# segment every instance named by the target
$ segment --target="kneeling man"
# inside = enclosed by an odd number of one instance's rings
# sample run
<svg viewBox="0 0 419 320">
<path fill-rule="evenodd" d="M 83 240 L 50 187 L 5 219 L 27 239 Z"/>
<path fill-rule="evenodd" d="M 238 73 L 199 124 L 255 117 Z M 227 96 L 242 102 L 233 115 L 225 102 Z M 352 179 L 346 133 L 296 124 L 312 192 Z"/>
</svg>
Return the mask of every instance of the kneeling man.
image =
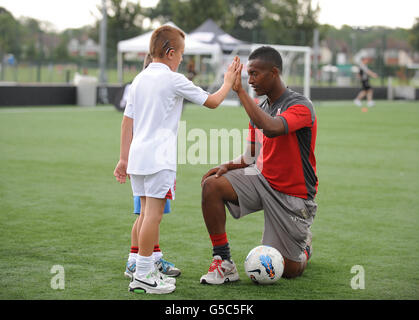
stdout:
<svg viewBox="0 0 419 320">
<path fill-rule="evenodd" d="M 247 69 L 249 77 L 248 82 L 258 96 L 267 96 L 258 106 L 242 87 L 240 72 L 233 87 L 250 119 L 247 150 L 239 158 L 209 170 L 202 178 L 202 207 L 203 215 L 213 246 L 213 260 L 207 273 L 201 277 L 200 283 L 217 284 L 239 280 L 239 275 L 230 254 L 230 249 L 226 232 L 226 206 L 233 217 L 237 219 L 254 212 L 264 210 L 264 227 L 262 244 L 273 246 L 281 252 L 285 261 L 284 277 L 291 278 L 301 276 L 312 253 L 311 244 L 311 232 L 310 228 L 317 210 L 317 205 L 314 200 L 317 192 L 318 182 L 316 171 L 315 148 L 317 128 L 317 120 L 312 102 L 302 95 L 287 88 L 281 79 L 282 67 L 282 59 L 278 51 L 270 47 L 260 47 L 250 54 Z"/>
</svg>

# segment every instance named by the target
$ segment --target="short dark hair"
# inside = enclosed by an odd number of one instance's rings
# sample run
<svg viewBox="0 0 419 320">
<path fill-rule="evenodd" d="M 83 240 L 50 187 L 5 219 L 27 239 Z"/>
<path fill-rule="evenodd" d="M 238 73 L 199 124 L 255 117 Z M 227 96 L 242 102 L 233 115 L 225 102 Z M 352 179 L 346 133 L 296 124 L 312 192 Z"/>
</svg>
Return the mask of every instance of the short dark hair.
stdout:
<svg viewBox="0 0 419 320">
<path fill-rule="evenodd" d="M 251 61 L 249 60 L 259 59 L 263 61 L 272 63 L 273 65 L 279 69 L 280 73 L 282 73 L 282 69 L 283 65 L 282 62 L 282 58 L 279 52 L 275 49 L 269 46 L 263 46 L 254 50 L 249 56 L 248 60 Z"/>
</svg>

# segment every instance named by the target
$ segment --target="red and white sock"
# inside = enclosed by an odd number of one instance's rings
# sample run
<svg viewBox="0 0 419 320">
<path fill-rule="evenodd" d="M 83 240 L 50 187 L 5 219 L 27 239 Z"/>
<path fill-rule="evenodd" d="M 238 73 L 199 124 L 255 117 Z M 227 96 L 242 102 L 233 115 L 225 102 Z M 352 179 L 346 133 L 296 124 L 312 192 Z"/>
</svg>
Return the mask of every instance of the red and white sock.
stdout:
<svg viewBox="0 0 419 320">
<path fill-rule="evenodd" d="M 132 246 L 130 252 L 128 259 L 129 262 L 135 262 L 136 259 L 138 255 L 139 248 L 135 246 Z"/>
<path fill-rule="evenodd" d="M 154 246 L 153 254 L 152 255 L 154 259 L 155 262 L 159 261 L 162 257 L 163 255 L 159 246 L 159 244 L 158 244 Z"/>
</svg>

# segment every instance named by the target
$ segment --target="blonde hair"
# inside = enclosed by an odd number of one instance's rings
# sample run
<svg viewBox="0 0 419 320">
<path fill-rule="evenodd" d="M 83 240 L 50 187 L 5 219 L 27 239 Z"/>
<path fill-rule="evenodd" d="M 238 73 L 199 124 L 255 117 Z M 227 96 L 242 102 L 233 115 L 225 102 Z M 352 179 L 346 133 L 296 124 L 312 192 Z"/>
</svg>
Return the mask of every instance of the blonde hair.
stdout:
<svg viewBox="0 0 419 320">
<path fill-rule="evenodd" d="M 170 26 L 165 25 L 158 28 L 153 32 L 150 41 L 150 53 L 152 57 L 162 58 L 172 49 L 177 51 L 180 47 L 182 42 L 185 38 L 185 34 L 180 29 Z"/>
</svg>

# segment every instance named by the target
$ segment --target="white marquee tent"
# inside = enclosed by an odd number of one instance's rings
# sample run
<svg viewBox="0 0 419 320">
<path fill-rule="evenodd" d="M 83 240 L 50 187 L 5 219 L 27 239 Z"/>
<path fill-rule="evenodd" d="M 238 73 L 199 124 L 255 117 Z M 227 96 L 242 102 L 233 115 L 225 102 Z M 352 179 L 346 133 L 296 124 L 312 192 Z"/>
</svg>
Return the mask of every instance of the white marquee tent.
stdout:
<svg viewBox="0 0 419 320">
<path fill-rule="evenodd" d="M 117 50 L 118 52 L 118 66 L 117 64 L 118 72 L 118 81 L 122 84 L 123 74 L 123 54 L 130 52 L 143 53 L 145 54 L 149 52 L 149 43 L 152 35 L 152 31 L 143 34 L 136 37 L 118 42 Z M 185 36 L 185 55 L 211 55 L 212 59 L 217 60 L 221 54 L 220 47 L 215 44 L 207 44 L 197 41 L 193 39 L 187 34 Z M 170 22 L 164 25 L 170 25 L 174 27 L 178 27 L 174 24 Z"/>
<path fill-rule="evenodd" d="M 221 48 L 224 54 L 228 54 L 232 52 L 238 45 L 246 43 L 233 37 L 225 32 L 211 19 L 207 19 L 204 23 L 190 33 L 189 35 L 192 39 L 208 44 L 218 44 Z"/>
</svg>

